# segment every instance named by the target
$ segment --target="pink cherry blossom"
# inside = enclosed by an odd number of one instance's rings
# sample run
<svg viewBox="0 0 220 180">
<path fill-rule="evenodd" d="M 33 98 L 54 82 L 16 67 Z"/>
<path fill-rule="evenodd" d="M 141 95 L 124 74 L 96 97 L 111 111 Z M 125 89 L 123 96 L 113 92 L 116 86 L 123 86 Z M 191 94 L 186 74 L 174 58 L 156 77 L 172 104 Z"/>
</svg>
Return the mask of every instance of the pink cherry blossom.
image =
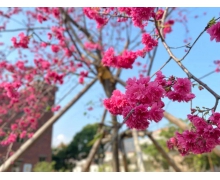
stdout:
<svg viewBox="0 0 220 180">
<path fill-rule="evenodd" d="M 207 33 L 209 33 L 210 37 L 210 39 L 211 41 L 215 39 L 216 42 L 220 42 L 220 22 L 217 22 L 217 23 L 213 25 L 209 28 L 207 29 Z"/>
<path fill-rule="evenodd" d="M 145 33 L 142 35 L 142 42 L 145 46 L 146 51 L 148 52 L 152 50 L 152 49 L 158 45 L 158 41 L 153 39 L 149 34 Z"/>
</svg>

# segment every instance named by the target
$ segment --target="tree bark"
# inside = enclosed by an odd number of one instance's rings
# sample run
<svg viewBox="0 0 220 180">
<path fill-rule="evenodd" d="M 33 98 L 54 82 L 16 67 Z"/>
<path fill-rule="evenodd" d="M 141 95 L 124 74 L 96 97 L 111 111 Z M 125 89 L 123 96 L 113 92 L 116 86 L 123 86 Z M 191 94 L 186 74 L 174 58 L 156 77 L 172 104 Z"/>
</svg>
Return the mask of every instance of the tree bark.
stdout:
<svg viewBox="0 0 220 180">
<path fill-rule="evenodd" d="M 123 167 L 124 165 L 124 170 L 125 172 L 129 172 L 128 166 L 126 153 L 124 144 L 124 140 L 122 137 L 120 140 L 120 146 L 122 157 Z"/>
<path fill-rule="evenodd" d="M 211 153 L 208 153 L 207 155 L 210 167 L 210 171 L 212 172 L 216 172 L 215 171 L 211 157 Z"/>
<path fill-rule="evenodd" d="M 119 151 L 118 135 L 118 123 L 116 118 L 117 117 L 112 115 L 113 128 L 113 132 L 112 132 L 114 139 L 112 142 L 112 155 L 113 171 L 116 172 L 120 172 L 119 163 L 119 154 L 118 149 Z"/>
<path fill-rule="evenodd" d="M 132 133 L 134 142 L 135 149 L 137 160 L 137 165 L 139 172 L 145 172 L 145 170 L 143 158 L 141 149 L 139 143 L 137 130 L 136 129 L 132 129 Z"/>
<path fill-rule="evenodd" d="M 107 97 L 110 98 L 113 92 L 116 88 L 116 83 L 113 77 L 111 72 L 110 72 L 109 68 L 101 66 L 97 68 L 97 72 L 99 73 L 100 81 L 103 87 Z M 112 132 L 113 136 L 114 134 L 114 139 L 112 142 L 112 158 L 113 168 L 113 172 L 120 172 L 119 165 L 119 155 L 118 148 L 119 150 L 118 139 L 118 124 L 116 116 L 112 115 L 111 115 L 113 127 Z"/>
</svg>

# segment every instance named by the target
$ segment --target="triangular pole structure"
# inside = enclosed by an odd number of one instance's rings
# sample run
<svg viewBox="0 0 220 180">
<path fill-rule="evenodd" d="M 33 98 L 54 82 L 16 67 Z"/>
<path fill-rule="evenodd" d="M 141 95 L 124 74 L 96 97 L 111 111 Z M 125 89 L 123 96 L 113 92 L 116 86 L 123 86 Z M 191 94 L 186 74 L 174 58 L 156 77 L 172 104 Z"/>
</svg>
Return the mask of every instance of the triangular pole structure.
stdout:
<svg viewBox="0 0 220 180">
<path fill-rule="evenodd" d="M 97 81 L 97 78 L 96 78 L 90 82 L 87 86 L 80 91 L 78 95 L 71 100 L 63 109 L 48 120 L 43 126 L 39 128 L 35 134 L 34 134 L 32 138 L 28 139 L 15 153 L 3 163 L 0 167 L 0 172 L 2 172 L 7 171 L 7 170 L 11 165 L 14 162 L 32 145 L 42 134 L 58 120 L 73 104 L 77 102 L 84 93 Z"/>
</svg>

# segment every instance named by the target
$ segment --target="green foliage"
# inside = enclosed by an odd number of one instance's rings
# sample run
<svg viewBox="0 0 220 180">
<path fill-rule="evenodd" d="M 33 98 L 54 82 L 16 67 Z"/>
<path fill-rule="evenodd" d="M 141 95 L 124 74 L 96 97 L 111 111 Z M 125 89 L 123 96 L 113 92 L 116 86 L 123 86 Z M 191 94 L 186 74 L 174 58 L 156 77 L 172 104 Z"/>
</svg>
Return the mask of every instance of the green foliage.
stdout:
<svg viewBox="0 0 220 180">
<path fill-rule="evenodd" d="M 71 159 L 78 160 L 79 160 L 83 159 L 87 157 L 94 142 L 99 136 L 100 135 L 96 135 L 99 125 L 96 123 L 94 124 L 89 124 L 84 127 L 83 128 L 81 131 L 76 134 L 70 144 L 58 150 L 56 149 L 54 149 L 54 151 L 52 159 L 56 162 L 55 167 L 56 170 L 61 170 L 61 169 L 65 170 L 69 170 L 71 171 L 74 166 L 74 164 L 70 162 Z"/>
<path fill-rule="evenodd" d="M 54 172 L 54 167 L 55 163 L 53 160 L 51 163 L 43 161 L 44 162 L 40 162 L 35 165 L 33 169 L 34 172 Z"/>
<path fill-rule="evenodd" d="M 92 146 L 97 140 L 101 138 L 102 134 L 98 133 L 100 134 L 96 134 L 94 138 L 86 144 L 88 145 L 86 146 Z"/>
<path fill-rule="evenodd" d="M 51 106 L 48 105 L 45 110 L 47 112 L 49 112 L 51 110 Z"/>
<path fill-rule="evenodd" d="M 163 169 L 167 169 L 169 168 L 169 164 L 167 162 L 160 154 L 153 144 L 143 147 L 142 148 L 144 153 L 150 156 L 151 157 L 153 158 L 150 160 L 149 160 L 152 164 L 154 160 L 155 161 L 159 163 L 162 168 L 163 166 Z M 166 141 L 164 140 L 157 140 L 157 141 L 163 148 L 167 153 L 168 151 L 168 149 L 166 145 Z"/>
<path fill-rule="evenodd" d="M 213 17 L 209 22 L 207 26 L 207 28 L 209 28 L 216 23 L 215 17 Z"/>
<path fill-rule="evenodd" d="M 67 157 L 71 157 L 78 160 L 85 158 L 88 154 L 91 148 L 91 146 L 88 146 L 88 142 L 89 142 L 93 139 L 96 134 L 98 128 L 98 124 L 97 123 L 95 124 L 89 124 L 84 127 L 83 128 L 80 132 L 76 134 L 71 142 L 67 147 L 66 149 Z"/>
<path fill-rule="evenodd" d="M 202 171 L 209 170 L 211 169 L 210 164 L 209 160 L 210 162 L 211 159 L 211 162 L 213 165 L 214 166 L 220 167 L 220 160 L 219 156 L 218 156 L 214 153 L 211 153 L 207 154 L 191 155 L 185 157 L 184 160 L 184 161 L 189 167 L 191 169 L 194 171 L 198 172 Z M 210 157 L 210 160 L 209 159 Z"/>
</svg>

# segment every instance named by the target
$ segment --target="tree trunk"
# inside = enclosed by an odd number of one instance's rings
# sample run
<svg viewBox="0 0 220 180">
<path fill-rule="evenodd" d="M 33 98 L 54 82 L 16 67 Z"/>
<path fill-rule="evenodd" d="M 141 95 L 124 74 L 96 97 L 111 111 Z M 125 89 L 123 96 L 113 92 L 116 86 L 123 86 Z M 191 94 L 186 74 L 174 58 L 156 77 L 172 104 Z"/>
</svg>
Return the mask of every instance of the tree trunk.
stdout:
<svg viewBox="0 0 220 180">
<path fill-rule="evenodd" d="M 113 132 L 112 132 L 114 139 L 112 142 L 112 155 L 113 171 L 116 172 L 120 172 L 119 163 L 119 155 L 118 148 L 119 150 L 118 135 L 118 123 L 116 118 L 117 117 L 112 115 L 113 128 Z"/>
<path fill-rule="evenodd" d="M 210 171 L 212 172 L 216 172 L 215 171 L 211 157 L 211 153 L 208 153 L 207 155 L 210 167 Z"/>
<path fill-rule="evenodd" d="M 113 172 L 120 172 L 119 165 L 119 158 L 118 147 L 119 149 L 118 142 L 118 124 L 116 116 L 112 115 L 111 115 L 113 127 L 112 134 L 113 134 L 115 139 L 112 142 L 112 158 L 113 168 Z M 110 98 L 112 94 L 112 93 L 116 88 L 116 83 L 112 77 L 112 74 L 108 68 L 104 67 L 99 67 L 101 68 L 97 71 L 101 74 L 100 81 L 103 86 L 105 92 L 107 97 Z"/>
<path fill-rule="evenodd" d="M 137 160 L 137 165 L 139 172 L 145 172 L 145 170 L 143 158 L 141 149 L 139 143 L 137 130 L 136 129 L 132 129 L 132 133 L 134 142 L 135 149 Z"/>
<path fill-rule="evenodd" d="M 122 139 L 124 138 L 120 139 L 120 144 L 121 150 L 122 158 L 124 169 L 125 172 L 129 172 L 127 160 L 126 151 L 125 153 L 124 139 Z"/>
</svg>

